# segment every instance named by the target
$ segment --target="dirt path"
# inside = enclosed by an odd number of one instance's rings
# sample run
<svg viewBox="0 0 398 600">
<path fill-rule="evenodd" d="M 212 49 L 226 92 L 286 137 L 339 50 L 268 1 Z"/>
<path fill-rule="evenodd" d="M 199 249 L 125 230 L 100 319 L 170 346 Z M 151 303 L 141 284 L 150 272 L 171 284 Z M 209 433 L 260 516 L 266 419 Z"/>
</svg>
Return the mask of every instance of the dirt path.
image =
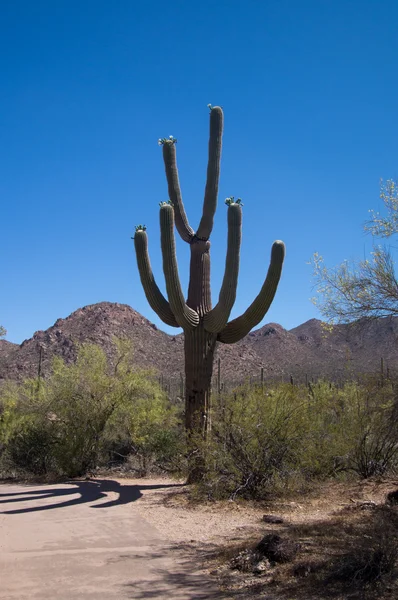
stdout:
<svg viewBox="0 0 398 600">
<path fill-rule="evenodd" d="M 323 600 L 324 595 L 317 591 L 312 596 L 310 576 L 301 580 L 292 575 L 294 564 L 276 566 L 260 577 L 230 569 L 228 556 L 239 548 L 259 541 L 264 534 L 275 533 L 296 541 L 302 546 L 297 561 L 315 559 L 331 552 L 342 552 L 356 530 L 358 520 L 371 518 L 373 504 L 382 505 L 389 490 L 397 489 L 398 481 L 371 481 L 348 484 L 327 483 L 311 495 L 259 504 L 228 502 L 192 504 L 187 488 L 180 483 L 165 479 L 125 479 L 98 478 L 87 481 L 78 481 L 57 485 L 0 485 L 0 600 L 64 600 L 161 599 L 192 600 L 220 598 L 235 600 L 314 600 Z M 270 524 L 263 521 L 264 512 L 284 517 L 282 524 Z M 347 596 L 334 595 L 335 600 L 345 600 Z"/>
<path fill-rule="evenodd" d="M 0 599 L 5 600 L 58 600 L 75 599 L 94 600 L 165 598 L 187 600 L 220 598 L 216 584 L 201 571 L 201 564 L 161 527 L 144 519 L 140 499 L 146 494 L 166 489 L 179 489 L 178 484 L 163 481 L 95 479 L 56 485 L 0 485 Z"/>
</svg>

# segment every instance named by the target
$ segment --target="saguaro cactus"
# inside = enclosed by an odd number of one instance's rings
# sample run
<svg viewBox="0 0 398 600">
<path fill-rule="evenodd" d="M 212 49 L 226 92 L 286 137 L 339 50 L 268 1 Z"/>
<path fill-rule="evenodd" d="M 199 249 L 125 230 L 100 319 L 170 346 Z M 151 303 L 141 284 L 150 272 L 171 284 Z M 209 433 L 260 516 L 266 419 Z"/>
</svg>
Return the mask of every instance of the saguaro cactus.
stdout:
<svg viewBox="0 0 398 600">
<path fill-rule="evenodd" d="M 240 199 L 227 198 L 228 212 L 228 241 L 224 276 L 217 304 L 212 309 L 210 282 L 210 239 L 217 203 L 223 128 L 223 112 L 221 108 L 210 106 L 210 130 L 207 175 L 202 216 L 196 233 L 190 226 L 185 212 L 180 189 L 176 159 L 176 141 L 173 137 L 160 139 L 159 143 L 162 147 L 170 201 L 160 203 L 160 223 L 163 264 L 168 300 L 163 296 L 154 279 L 148 253 L 148 240 L 145 226 L 137 225 L 134 240 L 140 277 L 149 304 L 162 320 L 170 326 L 180 327 L 184 330 L 186 427 L 188 434 L 200 434 L 205 438 L 209 427 L 210 407 L 210 388 L 216 342 L 231 344 L 241 339 L 262 320 L 273 300 L 280 277 L 286 248 L 282 241 L 274 241 L 271 252 L 271 261 L 265 281 L 257 297 L 242 315 L 228 322 L 231 310 L 235 301 L 238 277 L 241 239 L 242 207 Z M 189 288 L 186 301 L 181 288 L 177 265 L 174 231 L 174 225 L 183 240 L 189 244 L 191 252 Z M 198 476 L 191 472 L 191 480 Z"/>
</svg>

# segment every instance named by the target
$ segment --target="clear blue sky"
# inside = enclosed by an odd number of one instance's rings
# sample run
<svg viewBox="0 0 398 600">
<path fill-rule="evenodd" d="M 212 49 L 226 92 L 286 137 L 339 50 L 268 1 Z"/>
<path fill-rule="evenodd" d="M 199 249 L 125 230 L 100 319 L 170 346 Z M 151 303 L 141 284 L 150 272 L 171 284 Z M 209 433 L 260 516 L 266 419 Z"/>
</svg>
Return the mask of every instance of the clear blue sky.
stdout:
<svg viewBox="0 0 398 600">
<path fill-rule="evenodd" d="M 157 203 L 168 198 L 158 138 L 172 134 L 178 138 L 178 157 L 184 202 L 191 224 L 196 228 L 201 210 L 205 178 L 208 126 L 208 103 L 224 106 L 225 130 L 219 204 L 212 240 L 213 299 L 217 298 L 225 257 L 226 227 L 225 196 L 242 197 L 244 204 L 243 242 L 238 297 L 232 316 L 240 314 L 257 294 L 266 272 L 272 240 L 283 239 L 287 247 L 286 268 L 275 301 L 264 322 L 276 321 L 288 329 L 319 315 L 309 300 L 313 293 L 311 268 L 307 263 L 315 250 L 332 266 L 346 258 L 361 257 L 372 245 L 361 229 L 370 208 L 379 209 L 379 178 L 397 177 L 398 103 L 398 2 L 394 0 L 230 0 L 226 1 L 46 0 L 2 0 L 0 8 L 0 119 L 1 277 L 0 322 L 8 329 L 8 340 L 18 343 L 82 306 L 106 300 L 128 304 L 167 331 L 148 305 L 139 282 L 131 238 L 136 223 L 147 224 L 151 258 L 158 282 L 163 288 Z M 183 243 L 177 247 L 182 284 L 187 285 L 189 248 Z"/>
</svg>

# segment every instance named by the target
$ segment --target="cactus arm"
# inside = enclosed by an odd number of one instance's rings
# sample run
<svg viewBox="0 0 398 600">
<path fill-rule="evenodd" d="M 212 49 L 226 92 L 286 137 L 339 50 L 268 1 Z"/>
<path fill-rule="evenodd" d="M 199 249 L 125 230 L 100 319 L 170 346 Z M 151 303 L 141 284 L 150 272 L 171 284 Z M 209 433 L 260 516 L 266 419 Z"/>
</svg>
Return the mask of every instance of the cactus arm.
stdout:
<svg viewBox="0 0 398 600">
<path fill-rule="evenodd" d="M 147 299 L 150 306 L 157 314 L 161 318 L 163 322 L 170 326 L 179 327 L 174 315 L 169 304 L 159 289 L 154 278 L 150 262 L 148 250 L 148 241 L 146 231 L 142 230 L 137 230 L 134 239 L 138 268 L 142 285 Z"/>
<path fill-rule="evenodd" d="M 248 334 L 250 330 L 260 322 L 268 310 L 274 297 L 280 279 L 285 253 L 285 247 L 282 241 L 275 241 L 272 247 L 271 256 L 271 260 L 266 279 L 258 295 L 246 311 L 242 315 L 228 323 L 225 327 L 218 335 L 218 341 L 227 344 L 234 343 L 238 341 Z"/>
<path fill-rule="evenodd" d="M 170 200 L 174 208 L 175 220 L 176 227 L 182 239 L 189 243 L 194 235 L 194 231 L 189 225 L 183 204 L 179 181 L 177 164 L 176 159 L 176 152 L 175 143 L 165 141 L 167 142 L 163 144 L 163 156 Z"/>
<path fill-rule="evenodd" d="M 163 266 L 169 303 L 172 311 L 179 326 L 190 329 L 195 328 L 199 322 L 199 316 L 197 312 L 187 306 L 184 299 L 179 278 L 178 271 L 174 233 L 174 207 L 168 204 L 163 204 L 160 209 L 161 246 L 163 258 Z"/>
<path fill-rule="evenodd" d="M 241 205 L 235 203 L 228 206 L 228 242 L 224 276 L 218 302 L 214 308 L 204 316 L 204 325 L 206 330 L 213 333 L 220 332 L 226 325 L 231 311 L 235 301 L 238 278 L 240 257 L 241 236 L 242 214 Z"/>
<path fill-rule="evenodd" d="M 210 110 L 210 128 L 208 156 L 207 177 L 206 183 L 202 217 L 196 234 L 198 238 L 206 240 L 209 239 L 213 226 L 214 215 L 216 210 L 218 191 L 222 142 L 223 122 L 223 110 L 219 107 L 212 107 Z"/>
</svg>

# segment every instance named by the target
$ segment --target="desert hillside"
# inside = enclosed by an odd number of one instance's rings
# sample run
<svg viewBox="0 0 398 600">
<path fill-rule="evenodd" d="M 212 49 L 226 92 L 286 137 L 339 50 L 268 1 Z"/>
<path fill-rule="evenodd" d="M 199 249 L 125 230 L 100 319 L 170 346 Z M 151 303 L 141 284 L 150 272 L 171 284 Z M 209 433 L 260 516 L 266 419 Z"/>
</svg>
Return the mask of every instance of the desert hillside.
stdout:
<svg viewBox="0 0 398 600">
<path fill-rule="evenodd" d="M 259 379 L 262 367 L 266 378 L 275 378 L 288 380 L 291 374 L 297 381 L 303 381 L 307 378 L 325 377 L 337 380 L 347 379 L 365 373 L 380 371 L 381 357 L 385 369 L 394 374 L 398 369 L 398 318 L 383 318 L 360 324 L 336 326 L 331 332 L 327 331 L 319 320 L 312 319 L 289 331 L 274 323 L 267 324 L 252 332 L 236 345 L 218 345 L 218 356 L 221 361 L 221 375 L 225 382 L 241 381 L 247 378 Z M 42 372 L 45 377 L 50 372 L 53 355 L 62 356 L 67 362 L 75 361 L 78 344 L 85 342 L 98 343 L 112 360 L 115 350 L 113 339 L 126 337 L 132 341 L 136 363 L 140 366 L 154 368 L 166 378 L 178 378 L 183 369 L 183 336 L 177 329 L 175 337 L 165 333 L 129 306 L 116 303 L 103 302 L 81 308 L 64 319 L 59 319 L 45 331 L 39 331 L 20 345 L 10 343 L 4 340 L 0 341 L 0 379 L 19 379 L 37 376 L 40 352 L 42 356 Z"/>
</svg>

